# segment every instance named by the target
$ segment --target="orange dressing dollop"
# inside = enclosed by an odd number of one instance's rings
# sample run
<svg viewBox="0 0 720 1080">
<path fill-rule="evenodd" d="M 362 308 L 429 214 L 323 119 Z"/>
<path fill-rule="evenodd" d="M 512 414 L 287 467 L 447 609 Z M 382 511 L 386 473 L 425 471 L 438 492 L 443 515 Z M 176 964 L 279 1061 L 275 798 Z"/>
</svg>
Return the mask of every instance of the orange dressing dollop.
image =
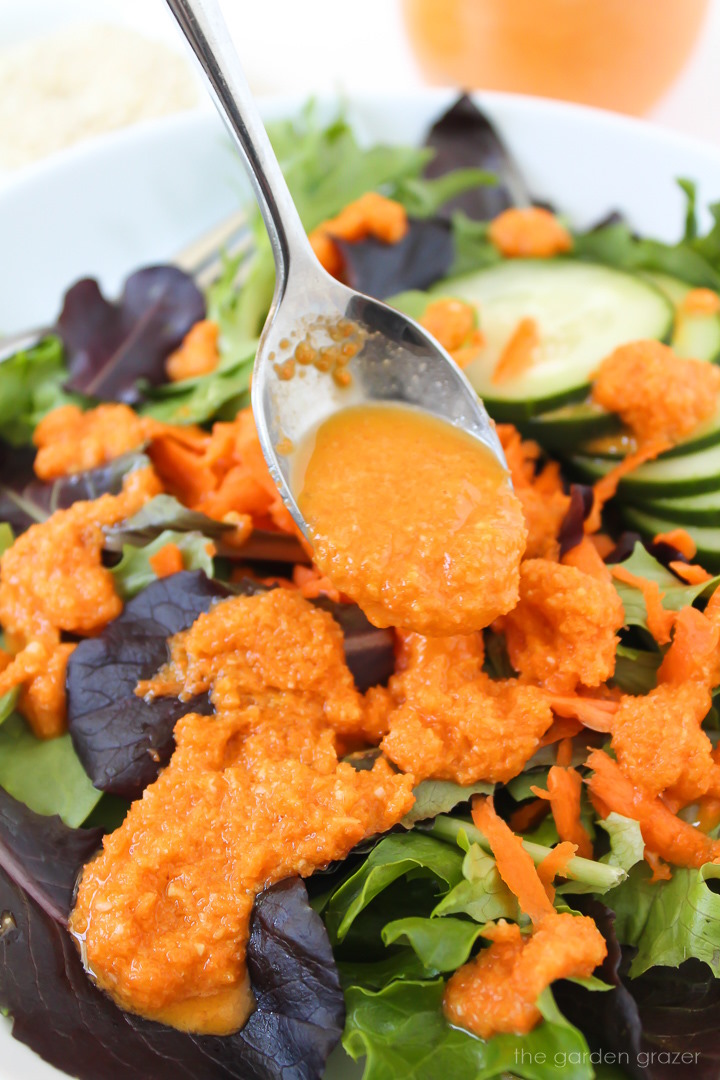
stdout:
<svg viewBox="0 0 720 1080">
<path fill-rule="evenodd" d="M 522 509 L 509 483 L 508 475 L 491 452 L 474 437 L 433 416 L 404 406 L 378 404 L 345 409 L 325 421 L 318 429 L 306 468 L 299 503 L 312 535 L 315 562 L 339 590 L 357 603 L 376 627 L 401 626 L 428 635 L 467 633 L 483 628 L 513 608 L 518 600 L 519 564 L 527 541 Z"/>
</svg>

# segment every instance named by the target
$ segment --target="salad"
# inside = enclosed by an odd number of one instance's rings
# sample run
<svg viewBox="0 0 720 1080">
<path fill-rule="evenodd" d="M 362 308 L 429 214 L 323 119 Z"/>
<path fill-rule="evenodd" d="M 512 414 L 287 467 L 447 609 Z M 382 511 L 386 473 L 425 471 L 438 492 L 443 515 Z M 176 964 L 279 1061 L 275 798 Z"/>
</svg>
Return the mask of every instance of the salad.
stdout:
<svg viewBox="0 0 720 1080">
<path fill-rule="evenodd" d="M 361 1062 L 364 1080 L 525 1078 L 715 1077 L 720 1067 L 720 721 L 715 701 L 720 683 L 720 233 L 720 214 L 706 236 L 698 232 L 693 184 L 681 181 L 688 201 L 684 237 L 674 246 L 638 236 L 616 215 L 579 234 L 555 207 L 512 205 L 515 169 L 490 122 L 464 97 L 429 131 L 425 147 L 360 147 L 342 117 L 323 127 L 312 111 L 270 132 L 316 254 L 331 273 L 417 318 L 448 350 L 486 402 L 504 449 L 522 543 L 495 555 L 498 603 L 481 631 L 457 632 L 467 596 L 450 597 L 446 623 L 394 627 L 354 604 L 299 536 L 265 466 L 248 401 L 256 342 L 273 295 L 273 256 L 258 218 L 252 254 L 231 261 L 205 294 L 178 268 L 157 265 L 132 273 L 115 303 L 89 278 L 69 287 L 52 334 L 0 366 L 0 1001 L 16 1036 L 61 1071 L 83 1078 L 310 1080 L 324 1075 L 332 1051 Z M 328 474 L 314 495 L 343 521 L 343 487 Z M 336 351 L 327 371 L 341 387 L 352 373 L 352 358 Z M 394 494 L 382 488 L 373 525 L 379 536 Z M 316 362 L 297 345 L 292 364 Z"/>
</svg>

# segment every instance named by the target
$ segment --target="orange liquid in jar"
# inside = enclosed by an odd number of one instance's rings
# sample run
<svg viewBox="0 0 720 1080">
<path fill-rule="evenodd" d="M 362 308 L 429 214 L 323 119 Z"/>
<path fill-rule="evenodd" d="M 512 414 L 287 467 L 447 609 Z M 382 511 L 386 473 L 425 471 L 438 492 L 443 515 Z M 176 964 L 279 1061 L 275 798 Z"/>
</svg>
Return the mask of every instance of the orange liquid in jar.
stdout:
<svg viewBox="0 0 720 1080">
<path fill-rule="evenodd" d="M 679 74 L 699 34 L 709 0 L 404 0 L 404 12 L 411 41 L 428 79 L 439 84 L 517 92 L 584 103 L 631 114 L 642 114 L 652 107 Z"/>
<path fill-rule="evenodd" d="M 510 485 L 507 472 L 482 443 L 447 422 L 408 407 L 378 404 L 349 408 L 333 415 L 318 428 L 305 468 L 299 506 L 311 530 L 315 562 L 339 590 L 355 601 L 376 626 L 400 626 L 432 636 L 467 633 L 480 629 L 516 606 L 519 584 L 519 562 L 525 547 L 526 533 L 521 506 Z"/>
</svg>

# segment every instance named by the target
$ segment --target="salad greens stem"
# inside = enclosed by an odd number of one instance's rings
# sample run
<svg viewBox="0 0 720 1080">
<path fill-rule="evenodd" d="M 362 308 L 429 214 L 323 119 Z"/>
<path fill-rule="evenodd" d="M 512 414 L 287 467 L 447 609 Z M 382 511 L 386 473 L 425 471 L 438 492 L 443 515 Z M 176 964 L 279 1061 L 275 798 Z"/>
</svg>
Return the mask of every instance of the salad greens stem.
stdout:
<svg viewBox="0 0 720 1080">
<path fill-rule="evenodd" d="M 571 880 L 576 881 L 599 892 L 604 892 L 619 885 L 628 875 L 623 869 L 575 856 L 568 862 L 563 875 Z M 445 815 L 438 815 L 430 825 L 421 827 L 437 838 L 455 845 L 462 833 L 469 841 L 477 843 L 484 851 L 492 854 L 489 842 L 481 832 L 470 822 Z M 525 849 L 532 858 L 535 865 L 539 865 L 552 849 L 530 841 L 521 840 Z"/>
</svg>

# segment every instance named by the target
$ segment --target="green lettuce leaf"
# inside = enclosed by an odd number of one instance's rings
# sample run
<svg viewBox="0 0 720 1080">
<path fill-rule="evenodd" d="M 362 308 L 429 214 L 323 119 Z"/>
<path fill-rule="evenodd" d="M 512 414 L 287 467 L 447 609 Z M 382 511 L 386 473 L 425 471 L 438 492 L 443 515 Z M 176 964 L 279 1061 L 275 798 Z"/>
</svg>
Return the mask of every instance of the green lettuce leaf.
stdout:
<svg viewBox="0 0 720 1080">
<path fill-rule="evenodd" d="M 62 346 L 59 338 L 50 335 L 32 349 L 20 352 L 0 364 L 0 429 L 4 440 L 14 445 L 30 444 L 35 427 L 45 414 L 61 404 L 84 400 L 78 395 L 71 395 L 62 390 L 62 385 L 67 377 Z"/>
<path fill-rule="evenodd" d="M 0 525 L 0 557 L 14 542 L 15 538 L 12 527 L 6 522 L 2 522 Z"/>
<path fill-rule="evenodd" d="M 446 203 L 457 196 L 480 186 L 494 186 L 498 183 L 496 175 L 486 170 L 475 168 L 458 168 L 433 179 L 410 177 L 400 182 L 394 196 L 405 208 L 409 216 L 415 218 L 424 218 L 436 215 Z"/>
<path fill-rule="evenodd" d="M 677 181 L 687 198 L 687 205 L 684 236 L 677 244 L 670 244 L 635 236 L 625 222 L 616 222 L 574 237 L 573 257 L 601 262 L 628 271 L 642 270 L 663 272 L 679 278 L 693 285 L 720 289 L 720 204 L 713 204 L 709 208 L 714 222 L 705 236 L 698 236 L 695 209 L 696 198 L 695 185 L 690 181 L 682 179 Z"/>
<path fill-rule="evenodd" d="M 709 883 L 720 879 L 720 865 L 708 864 L 699 869 L 673 868 L 671 880 L 650 884 L 650 869 L 644 864 L 639 864 L 631 870 L 627 881 L 612 893 L 609 901 L 616 914 L 616 932 L 620 943 L 637 948 L 630 970 L 631 977 L 638 976 L 653 966 L 677 966 L 691 956 L 707 963 L 716 976 L 720 976 L 720 896 L 709 887 Z"/>
<path fill-rule="evenodd" d="M 0 724 L 7 720 L 14 710 L 19 693 L 18 688 L 13 688 L 0 698 Z"/>
<path fill-rule="evenodd" d="M 183 557 L 183 570 L 203 570 L 209 579 L 214 576 L 213 558 L 208 552 L 209 539 L 200 533 L 165 530 L 151 542 L 141 547 L 128 544 L 122 546 L 122 559 L 110 570 L 115 580 L 115 587 L 118 594 L 125 602 L 156 580 L 157 576 L 150 563 L 151 557 L 167 544 L 174 543 L 180 550 Z"/>
<path fill-rule="evenodd" d="M 649 554 L 642 544 L 638 542 L 629 558 L 620 564 L 628 571 L 634 575 L 657 583 L 664 594 L 662 604 L 666 610 L 675 611 L 692 604 L 699 597 L 710 597 L 720 583 L 720 574 L 709 581 L 693 585 L 681 583 L 675 575 Z M 647 612 L 642 593 L 636 588 L 614 579 L 614 585 L 624 605 L 626 626 L 636 625 L 647 629 Z"/>
<path fill-rule="evenodd" d="M 139 547 L 157 538 L 163 531 L 168 530 L 178 533 L 201 533 L 207 539 L 219 540 L 225 532 L 232 531 L 234 527 L 230 524 L 215 520 L 200 512 L 188 509 L 173 496 L 163 494 L 154 497 L 135 514 L 118 525 L 106 529 L 104 546 L 109 550 L 120 552 L 127 543 Z"/>
<path fill-rule="evenodd" d="M 324 918 L 333 942 L 341 942 L 346 936 L 356 918 L 376 897 L 401 877 L 416 871 L 421 871 L 437 880 L 438 891 L 446 891 L 461 882 L 463 857 L 459 850 L 420 832 L 415 831 L 405 834 L 390 835 L 375 847 L 362 865 L 345 880 L 334 893 L 326 906 Z"/>
<path fill-rule="evenodd" d="M 155 387 L 140 385 L 146 399 L 138 411 L 143 415 L 150 416 L 160 421 L 180 425 L 201 424 L 213 419 L 233 419 L 238 411 L 250 403 L 250 380 L 255 358 L 256 344 L 254 340 L 241 358 L 225 370 L 221 368 L 206 375 L 174 383 L 168 383 Z"/>
<path fill-rule="evenodd" d="M 433 151 L 423 148 L 378 145 L 367 148 L 361 146 L 348 123 L 342 117 L 325 124 L 316 107 L 310 105 L 298 119 L 267 125 L 269 134 L 304 226 L 308 233 L 323 221 L 336 215 L 346 205 L 370 190 L 380 190 L 394 198 L 406 181 L 418 179 Z M 258 213 L 254 220 L 256 249 L 236 302 L 226 308 L 223 334 L 240 340 L 255 337 L 259 334 L 271 303 L 275 278 L 273 260 L 268 238 Z M 435 195 L 435 188 L 416 188 L 409 197 L 426 205 Z"/>
<path fill-rule="evenodd" d="M 410 917 L 389 922 L 382 931 L 383 942 L 387 946 L 403 942 L 409 945 L 427 970 L 439 973 L 453 972 L 467 961 L 474 946 L 484 927 L 474 922 L 453 918 L 432 918 Z"/>
<path fill-rule="evenodd" d="M 500 876 L 494 858 L 482 849 L 479 844 L 474 843 L 469 846 L 464 858 L 462 867 L 463 879 L 448 892 L 433 909 L 433 916 L 447 916 L 453 914 L 466 914 L 480 924 L 500 918 L 520 921 L 522 917 L 517 901 Z"/>
<path fill-rule="evenodd" d="M 560 1014 L 550 992 L 546 991 L 537 1002 L 544 1020 L 526 1036 L 500 1035 L 485 1041 L 447 1023 L 442 1012 L 442 999 L 445 985 L 442 979 L 430 982 L 394 982 L 378 993 L 351 986 L 346 992 L 347 1017 L 342 1046 L 353 1059 L 367 1058 L 362 1080 L 438 1080 L 441 1076 L 453 1080 L 488 1080 L 506 1073 L 529 1080 L 555 1080 L 564 1064 L 568 1066 L 573 1080 L 592 1080 L 594 1073 L 589 1061 L 590 1053 L 584 1036 Z"/>
<path fill-rule="evenodd" d="M 627 871 L 643 860 L 645 847 L 639 823 L 614 811 L 604 819 L 598 819 L 597 824 L 608 834 L 610 842 L 610 851 L 605 855 L 601 857 L 600 861 Z"/>
<path fill-rule="evenodd" d="M 76 827 L 82 824 L 99 801 L 103 793 L 93 787 L 73 749 L 70 736 L 66 734 L 52 740 L 41 740 L 35 737 L 21 716 L 13 714 L 0 727 L 0 784 L 7 792 L 39 814 L 48 815 L 57 814 L 68 826 Z"/>
<path fill-rule="evenodd" d="M 617 647 L 615 667 L 612 683 L 617 686 L 626 693 L 637 695 L 645 695 L 657 685 L 657 670 L 662 660 L 662 654 L 658 651 L 651 651 L 634 648 L 621 644 Z"/>
<path fill-rule="evenodd" d="M 403 818 L 401 824 L 406 828 L 412 828 L 417 822 L 433 818 L 440 814 L 450 812 L 458 805 L 469 800 L 473 794 L 492 794 L 495 786 L 484 781 L 465 786 L 449 781 L 431 779 L 423 781 L 414 788 L 415 803 L 409 812 Z"/>
</svg>

